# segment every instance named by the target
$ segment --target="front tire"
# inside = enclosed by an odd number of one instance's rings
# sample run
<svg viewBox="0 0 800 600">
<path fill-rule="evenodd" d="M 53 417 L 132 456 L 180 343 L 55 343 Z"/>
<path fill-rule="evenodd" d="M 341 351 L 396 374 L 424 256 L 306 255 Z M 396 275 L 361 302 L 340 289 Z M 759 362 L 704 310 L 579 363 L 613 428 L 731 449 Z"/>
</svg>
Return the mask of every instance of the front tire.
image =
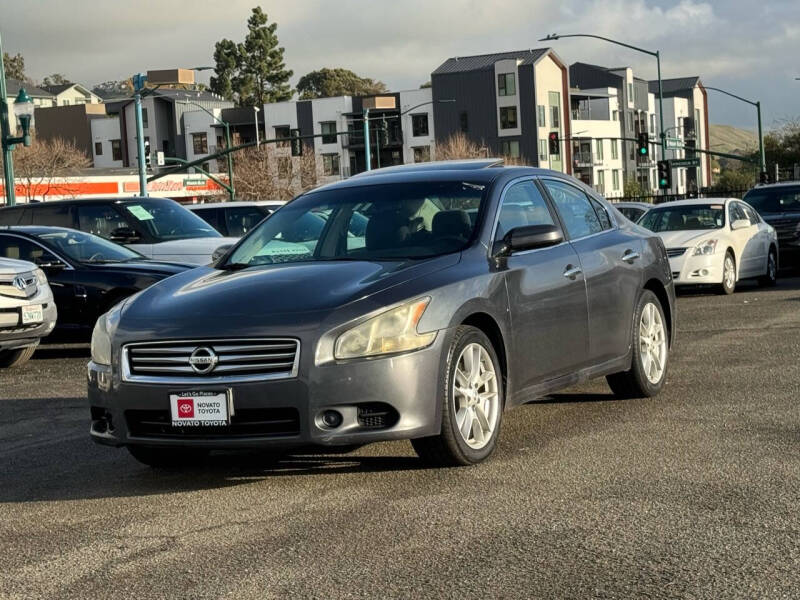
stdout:
<svg viewBox="0 0 800 600">
<path fill-rule="evenodd" d="M 0 351 L 0 368 L 14 368 L 19 367 L 27 363 L 34 353 L 37 347 L 36 345 L 12 350 Z"/>
<path fill-rule="evenodd" d="M 722 281 L 720 285 L 720 293 L 727 295 L 733 294 L 736 286 L 736 264 L 733 255 L 730 251 L 727 251 L 723 263 L 723 270 Z"/>
<path fill-rule="evenodd" d="M 421 459 L 436 466 L 458 466 L 476 464 L 486 459 L 494 451 L 499 434 L 504 403 L 502 373 L 496 353 L 488 337 L 480 330 L 474 327 L 462 325 L 458 327 L 448 350 L 443 372 L 444 388 L 441 392 L 441 431 L 439 435 L 411 440 L 413 447 Z"/>
<path fill-rule="evenodd" d="M 777 283 L 777 253 L 772 247 L 769 252 L 767 264 L 767 269 L 765 275 L 759 278 L 759 284 L 764 287 L 774 287 Z"/>
<path fill-rule="evenodd" d="M 172 448 L 145 446 L 134 445 L 127 447 L 128 452 L 139 462 L 153 468 L 170 468 L 175 469 L 192 467 L 202 462 L 208 453 L 207 451 L 201 449 L 187 448 Z"/>
<path fill-rule="evenodd" d="M 644 290 L 640 298 L 634 313 L 634 325 L 632 335 L 632 344 L 633 352 L 631 368 L 627 371 L 609 375 L 606 379 L 612 391 L 621 398 L 633 398 L 652 397 L 658 394 L 663 387 L 666 378 L 669 354 L 668 336 L 665 317 L 661 303 L 652 291 Z"/>
</svg>

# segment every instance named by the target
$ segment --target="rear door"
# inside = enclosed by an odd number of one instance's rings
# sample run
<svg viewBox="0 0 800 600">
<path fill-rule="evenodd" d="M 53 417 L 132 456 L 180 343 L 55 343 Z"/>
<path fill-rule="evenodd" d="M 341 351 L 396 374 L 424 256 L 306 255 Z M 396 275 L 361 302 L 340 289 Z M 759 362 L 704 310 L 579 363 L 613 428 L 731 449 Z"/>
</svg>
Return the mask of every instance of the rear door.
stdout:
<svg viewBox="0 0 800 600">
<path fill-rule="evenodd" d="M 569 243 L 565 242 L 554 246 L 515 253 L 505 259 L 505 275 L 511 321 L 514 334 L 509 358 L 521 389 L 567 374 L 586 364 L 588 353 L 588 324 L 585 286 L 577 254 Z M 531 178 L 509 184 L 504 191 L 495 227 L 494 242 L 500 241 L 510 229 L 528 225 L 559 223 L 541 191 Z"/>
<path fill-rule="evenodd" d="M 603 203 L 586 193 L 580 188 L 560 179 L 546 179 L 542 181 L 557 209 L 569 237 L 570 243 L 578 254 L 586 283 L 588 309 L 590 350 L 589 355 L 590 363 L 594 365 L 625 356 L 630 348 L 633 313 L 641 288 L 641 266 L 642 240 L 636 235 L 618 228 Z"/>
</svg>

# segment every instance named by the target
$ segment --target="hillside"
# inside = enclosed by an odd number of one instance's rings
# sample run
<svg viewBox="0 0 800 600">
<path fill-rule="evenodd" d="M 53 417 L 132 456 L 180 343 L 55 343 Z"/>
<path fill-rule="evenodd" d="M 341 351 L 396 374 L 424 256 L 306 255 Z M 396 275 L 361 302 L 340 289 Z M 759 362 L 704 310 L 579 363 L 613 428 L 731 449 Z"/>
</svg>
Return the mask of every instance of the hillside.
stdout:
<svg viewBox="0 0 800 600">
<path fill-rule="evenodd" d="M 710 145 L 712 150 L 720 152 L 736 154 L 744 154 L 756 150 L 758 146 L 757 136 L 755 132 L 727 125 L 709 124 L 709 131 Z"/>
</svg>

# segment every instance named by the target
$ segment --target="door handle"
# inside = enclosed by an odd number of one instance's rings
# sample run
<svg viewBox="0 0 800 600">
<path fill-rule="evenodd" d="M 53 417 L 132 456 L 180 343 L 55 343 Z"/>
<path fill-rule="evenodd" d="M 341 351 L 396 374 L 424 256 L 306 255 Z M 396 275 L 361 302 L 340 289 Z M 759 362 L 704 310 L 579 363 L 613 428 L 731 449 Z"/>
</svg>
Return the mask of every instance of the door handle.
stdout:
<svg viewBox="0 0 800 600">
<path fill-rule="evenodd" d="M 626 250 L 622 257 L 622 261 L 632 264 L 635 260 L 640 258 L 640 253 L 630 250 Z"/>
<path fill-rule="evenodd" d="M 563 276 L 572 280 L 582 273 L 582 269 L 579 267 L 575 267 L 569 264 L 564 271 Z"/>
<path fill-rule="evenodd" d="M 88 296 L 86 288 L 83 286 L 77 285 L 74 290 L 74 294 L 76 298 L 86 299 Z"/>
</svg>

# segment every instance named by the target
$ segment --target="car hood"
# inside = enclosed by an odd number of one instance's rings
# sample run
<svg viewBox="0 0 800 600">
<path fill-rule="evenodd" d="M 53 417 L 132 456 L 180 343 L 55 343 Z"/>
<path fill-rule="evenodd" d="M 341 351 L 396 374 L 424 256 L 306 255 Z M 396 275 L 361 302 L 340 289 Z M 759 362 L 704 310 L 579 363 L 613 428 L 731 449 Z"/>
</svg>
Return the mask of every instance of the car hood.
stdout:
<svg viewBox="0 0 800 600">
<path fill-rule="evenodd" d="M 203 237 L 201 238 L 193 238 L 160 242 L 152 245 L 153 258 L 158 259 L 159 256 L 184 256 L 191 262 L 196 262 L 190 258 L 192 257 L 202 258 L 201 263 L 210 261 L 210 257 L 215 250 L 221 246 L 233 244 L 238 242 L 238 238 L 226 237 Z"/>
<path fill-rule="evenodd" d="M 99 263 L 91 264 L 90 267 L 98 271 L 122 271 L 141 274 L 159 276 L 157 275 L 170 276 L 190 269 L 197 268 L 197 264 L 187 263 L 158 261 L 140 260 L 130 261 L 111 263 Z"/>
<path fill-rule="evenodd" d="M 666 248 L 687 247 L 697 245 L 700 241 L 710 238 L 717 238 L 724 234 L 723 229 L 716 229 L 712 230 L 699 230 L 660 232 L 656 234 L 663 240 Z"/>
<path fill-rule="evenodd" d="M 12 259 L 2 258 L 0 261 L 0 276 L 13 276 L 22 273 L 26 273 L 30 272 L 36 268 L 34 264 L 29 262 Z"/>
<path fill-rule="evenodd" d="M 158 323 L 169 329 L 192 323 L 196 334 L 218 329 L 224 333 L 227 322 L 246 323 L 255 328 L 273 323 L 283 324 L 287 315 L 303 313 L 308 315 L 328 312 L 357 300 L 362 300 L 376 293 L 455 264 L 459 261 L 460 255 L 454 254 L 421 261 L 373 261 L 297 263 L 270 265 L 235 271 L 226 271 L 204 267 L 182 273 L 149 287 L 125 307 L 120 325 L 134 331 L 137 325 L 156 329 Z"/>
</svg>

